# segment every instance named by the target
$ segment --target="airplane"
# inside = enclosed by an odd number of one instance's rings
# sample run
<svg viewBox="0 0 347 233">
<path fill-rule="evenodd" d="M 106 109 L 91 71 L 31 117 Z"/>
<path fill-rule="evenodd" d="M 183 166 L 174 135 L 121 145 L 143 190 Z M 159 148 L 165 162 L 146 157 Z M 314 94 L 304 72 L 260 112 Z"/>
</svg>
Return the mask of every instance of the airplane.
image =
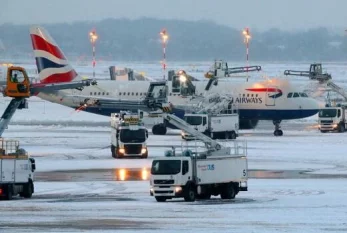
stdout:
<svg viewBox="0 0 347 233">
<path fill-rule="evenodd" d="M 223 93 L 232 95 L 231 102 L 237 104 L 239 109 L 240 125 L 240 129 L 250 129 L 255 128 L 259 120 L 272 120 L 275 127 L 274 136 L 282 136 L 283 132 L 280 128 L 280 124 L 282 120 L 288 120 L 304 118 L 312 116 L 318 113 L 319 107 L 318 102 L 296 87 L 291 84 L 287 79 L 281 79 L 275 78 L 266 80 L 259 82 L 244 82 L 240 83 L 230 82 L 220 82 L 209 91 L 211 93 Z M 95 114 L 109 116 L 113 113 L 127 109 L 120 109 L 117 105 L 112 104 L 112 100 L 138 100 L 145 97 L 147 91 L 150 84 L 150 81 L 137 81 L 133 82 L 125 81 L 99 80 L 97 85 L 86 87 L 82 90 L 71 89 L 52 92 L 42 92 L 38 93 L 38 97 L 56 103 Z M 72 67 L 57 44 L 47 31 L 43 28 L 38 26 L 34 26 L 30 28 L 30 34 L 35 57 L 41 83 L 50 83 L 69 82 L 74 80 L 82 79 Z M 178 80 L 167 81 L 169 86 L 168 94 L 169 102 L 176 106 L 189 106 L 190 102 L 190 98 L 188 98 L 181 93 L 183 83 Z M 193 81 L 195 95 L 204 95 L 207 81 Z M 166 134 L 166 124 L 153 126 L 152 131 L 153 134 Z M 184 111 L 179 111 L 174 113 L 183 119 Z M 108 103 L 100 105 L 103 101 Z"/>
</svg>

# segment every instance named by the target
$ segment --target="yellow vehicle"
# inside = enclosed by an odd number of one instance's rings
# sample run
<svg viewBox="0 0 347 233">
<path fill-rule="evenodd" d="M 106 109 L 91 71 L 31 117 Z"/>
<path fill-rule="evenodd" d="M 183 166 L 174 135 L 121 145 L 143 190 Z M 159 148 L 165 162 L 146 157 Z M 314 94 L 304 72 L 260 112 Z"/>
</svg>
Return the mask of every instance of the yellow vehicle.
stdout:
<svg viewBox="0 0 347 233">
<path fill-rule="evenodd" d="M 8 66 L 7 77 L 7 82 L 6 87 L 4 91 L 4 95 L 10 97 L 16 98 L 18 97 L 22 98 L 26 98 L 30 97 L 30 81 L 28 76 L 24 68 L 20 67 L 13 66 L 9 67 Z"/>
</svg>

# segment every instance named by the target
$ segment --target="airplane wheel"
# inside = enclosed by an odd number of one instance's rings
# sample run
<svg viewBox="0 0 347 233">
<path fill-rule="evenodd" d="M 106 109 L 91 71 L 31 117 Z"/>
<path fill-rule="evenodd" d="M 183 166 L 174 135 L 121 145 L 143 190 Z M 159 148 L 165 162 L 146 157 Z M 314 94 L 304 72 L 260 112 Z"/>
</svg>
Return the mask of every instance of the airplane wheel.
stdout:
<svg viewBox="0 0 347 233">
<path fill-rule="evenodd" d="M 152 128 L 152 131 L 153 135 L 158 135 L 158 125 L 154 125 Z"/>
<path fill-rule="evenodd" d="M 274 132 L 274 136 L 283 136 L 283 131 L 281 130 L 275 130 Z"/>
<path fill-rule="evenodd" d="M 165 135 L 167 133 L 167 129 L 165 125 L 159 125 L 158 128 L 158 134 L 161 135 Z"/>
</svg>

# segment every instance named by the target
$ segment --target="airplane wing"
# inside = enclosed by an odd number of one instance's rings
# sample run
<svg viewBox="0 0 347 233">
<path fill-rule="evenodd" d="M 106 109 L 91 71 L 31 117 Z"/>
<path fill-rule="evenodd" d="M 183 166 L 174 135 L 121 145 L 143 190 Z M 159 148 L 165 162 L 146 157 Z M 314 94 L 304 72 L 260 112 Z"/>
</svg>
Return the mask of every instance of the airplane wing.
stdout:
<svg viewBox="0 0 347 233">
<path fill-rule="evenodd" d="M 118 99 L 110 97 L 91 96 L 83 95 L 65 95 L 64 98 L 68 97 L 73 98 L 74 98 L 76 102 L 77 99 L 80 104 L 80 107 L 88 107 L 95 106 L 107 108 L 114 108 L 116 107 L 120 109 L 135 110 L 141 109 L 148 110 L 148 106 L 144 103 L 144 99 L 139 99 L 138 101 L 130 100 Z"/>
</svg>

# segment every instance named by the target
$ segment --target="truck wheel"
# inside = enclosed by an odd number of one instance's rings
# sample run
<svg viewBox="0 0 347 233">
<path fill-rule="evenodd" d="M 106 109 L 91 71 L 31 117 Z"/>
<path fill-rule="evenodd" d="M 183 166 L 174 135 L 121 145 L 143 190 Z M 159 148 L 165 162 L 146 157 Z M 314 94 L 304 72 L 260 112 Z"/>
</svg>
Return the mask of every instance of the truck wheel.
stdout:
<svg viewBox="0 0 347 233">
<path fill-rule="evenodd" d="M 235 131 L 231 131 L 230 133 L 230 137 L 232 140 L 236 139 L 236 132 Z"/>
<path fill-rule="evenodd" d="M 196 193 L 193 186 L 191 185 L 189 186 L 188 186 L 184 196 L 184 200 L 188 202 L 194 202 L 196 198 Z"/>
<path fill-rule="evenodd" d="M 234 199 L 236 194 L 234 188 L 233 184 L 229 183 L 227 184 L 223 187 L 223 189 L 221 195 L 221 199 Z"/>
<path fill-rule="evenodd" d="M 116 158 L 115 148 L 112 144 L 111 146 L 111 153 L 113 158 Z"/>
<path fill-rule="evenodd" d="M 7 187 L 5 199 L 8 200 L 12 200 L 13 198 L 13 189 L 12 185 L 7 185 Z"/>
<path fill-rule="evenodd" d="M 28 182 L 28 183 L 24 185 L 23 197 L 26 198 L 30 198 L 32 197 L 33 189 L 33 185 L 31 181 Z"/>
<path fill-rule="evenodd" d="M 158 196 L 155 197 L 155 198 L 157 202 L 164 202 L 168 199 L 166 197 Z"/>
<path fill-rule="evenodd" d="M 345 128 L 343 124 L 340 124 L 339 128 L 339 132 L 341 132 L 341 133 L 345 131 Z"/>
<path fill-rule="evenodd" d="M 207 200 L 211 198 L 211 194 L 209 193 L 205 193 L 203 194 L 197 195 L 196 198 L 199 199 L 203 200 Z"/>
</svg>

